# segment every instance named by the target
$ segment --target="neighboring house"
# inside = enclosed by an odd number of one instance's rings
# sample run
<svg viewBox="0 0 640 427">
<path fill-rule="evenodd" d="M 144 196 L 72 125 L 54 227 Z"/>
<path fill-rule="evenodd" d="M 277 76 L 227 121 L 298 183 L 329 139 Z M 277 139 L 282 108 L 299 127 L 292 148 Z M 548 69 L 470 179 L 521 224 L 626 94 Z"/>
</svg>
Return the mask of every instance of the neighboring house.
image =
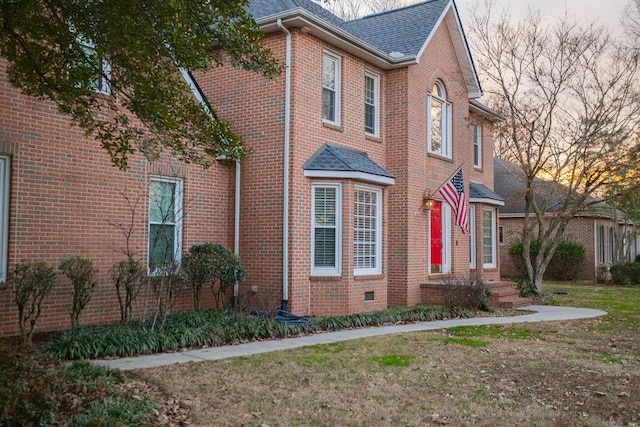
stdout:
<svg viewBox="0 0 640 427">
<path fill-rule="evenodd" d="M 587 207 L 579 212 L 570 219 L 565 230 L 565 239 L 581 244 L 585 249 L 585 255 L 582 266 L 579 270 L 578 279 L 605 279 L 611 263 L 635 259 L 640 250 L 640 239 L 634 227 L 623 212 L 593 198 L 588 198 Z M 502 275 L 506 277 L 519 275 L 509 255 L 509 246 L 521 239 L 525 205 L 524 195 L 526 187 L 523 172 L 518 166 L 495 157 L 494 167 L 495 191 L 505 199 L 505 206 L 500 208 L 500 219 L 499 234 L 501 269 Z M 548 200 L 549 214 L 556 212 L 563 201 L 562 195 L 565 188 L 557 183 L 536 180 L 536 190 L 540 200 Z"/>
<path fill-rule="evenodd" d="M 493 192 L 492 125 L 498 116 L 475 100 L 482 92 L 454 1 L 434 0 L 346 22 L 308 0 L 253 0 L 248 8 L 267 35 L 264 42 L 286 66 L 282 76 L 272 80 L 225 66 L 195 76 L 193 89 L 215 106 L 219 117 L 228 121 L 253 153 L 234 165 L 216 164 L 206 171 L 167 158 L 153 163 L 134 156 L 126 173 L 113 169 L 105 152 L 47 103 L 22 95 L 8 83 L 4 73 L 6 62 L 0 60 L 0 126 L 1 267 L 11 266 L 21 259 L 44 259 L 55 266 L 64 255 L 79 255 L 93 259 L 100 271 L 100 284 L 85 316 L 85 324 L 119 320 L 118 304 L 107 270 L 122 257 L 126 244 L 123 229 L 132 231 L 128 248 L 147 263 L 168 256 L 177 261 L 194 244 L 213 241 L 237 250 L 247 270 L 247 280 L 239 286 L 238 295 L 246 303 L 264 309 L 280 305 L 304 315 L 337 315 L 382 309 L 392 305 L 412 305 L 442 298 L 432 286 L 453 275 L 499 282 L 498 211 L 504 200 Z M 450 207 L 435 191 L 462 165 L 470 231 L 463 234 Z M 47 300 L 38 330 L 68 327 L 69 284 L 63 281 Z M 0 334 L 16 333 L 15 311 L 8 292 L 0 293 Z M 172 247 L 152 248 L 153 236 L 170 230 Z M 190 307 L 189 295 L 178 301 L 178 310 Z M 171 215 L 161 214 L 158 207 L 169 207 Z"/>
</svg>

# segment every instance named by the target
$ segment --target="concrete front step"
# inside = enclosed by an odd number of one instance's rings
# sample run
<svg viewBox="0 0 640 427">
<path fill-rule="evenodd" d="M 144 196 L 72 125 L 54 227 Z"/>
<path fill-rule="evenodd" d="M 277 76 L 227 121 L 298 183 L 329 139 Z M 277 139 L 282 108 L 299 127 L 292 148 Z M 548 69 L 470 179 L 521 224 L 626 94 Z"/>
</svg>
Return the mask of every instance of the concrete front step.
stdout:
<svg viewBox="0 0 640 427">
<path fill-rule="evenodd" d="M 499 308 L 516 308 L 531 305 L 533 301 L 529 298 L 523 298 L 519 296 L 519 291 L 517 290 L 512 282 L 497 282 L 493 283 L 489 283 L 488 286 L 490 293 L 489 300 L 492 306 Z"/>
<path fill-rule="evenodd" d="M 489 301 L 492 307 L 501 308 L 514 308 L 526 306 L 532 304 L 532 300 L 528 298 L 521 298 L 518 291 L 512 282 L 504 281 L 498 282 L 488 282 L 487 285 L 490 292 Z M 421 285 L 421 302 L 425 303 L 440 304 L 444 304 L 444 296 L 448 285 L 441 282 L 429 282 Z"/>
</svg>

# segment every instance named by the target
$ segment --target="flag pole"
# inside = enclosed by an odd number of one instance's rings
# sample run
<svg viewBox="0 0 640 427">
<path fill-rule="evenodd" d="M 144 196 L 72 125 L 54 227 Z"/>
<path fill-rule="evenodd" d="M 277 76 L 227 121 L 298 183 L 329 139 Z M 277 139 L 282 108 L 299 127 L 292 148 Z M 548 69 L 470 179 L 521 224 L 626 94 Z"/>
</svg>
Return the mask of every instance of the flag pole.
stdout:
<svg viewBox="0 0 640 427">
<path fill-rule="evenodd" d="M 455 175 L 459 172 L 464 164 L 464 162 L 462 162 L 458 168 L 446 179 L 442 182 L 442 184 L 437 188 L 438 189 L 431 194 L 435 194 L 434 195 L 438 193 L 446 183 L 447 182 Z"/>
</svg>

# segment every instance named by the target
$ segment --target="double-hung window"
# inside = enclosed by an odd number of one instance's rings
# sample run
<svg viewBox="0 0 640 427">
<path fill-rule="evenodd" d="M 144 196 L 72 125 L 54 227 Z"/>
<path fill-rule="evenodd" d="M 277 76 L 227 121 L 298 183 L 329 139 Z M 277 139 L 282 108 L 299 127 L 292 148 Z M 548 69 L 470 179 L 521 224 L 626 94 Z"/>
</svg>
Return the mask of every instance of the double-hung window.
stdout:
<svg viewBox="0 0 640 427">
<path fill-rule="evenodd" d="M 95 46 L 92 42 L 79 36 L 78 40 L 85 56 L 87 62 L 84 66 L 88 65 L 94 69 L 92 76 L 93 79 L 90 84 L 91 88 L 98 92 L 106 94 L 111 94 L 111 88 L 110 84 L 111 76 L 111 66 L 109 62 L 98 56 Z"/>
<path fill-rule="evenodd" d="M 483 268 L 493 268 L 497 267 L 497 252 L 495 235 L 496 237 L 496 211 L 493 209 L 483 209 Z"/>
<path fill-rule="evenodd" d="M 341 276 L 341 224 L 342 220 L 341 195 L 341 186 L 337 184 L 313 184 L 312 189 L 312 238 L 311 242 L 312 260 L 311 273 L 315 276 Z"/>
<path fill-rule="evenodd" d="M 482 168 L 482 125 L 476 124 L 473 128 L 473 147 L 474 163 L 474 167 L 479 169 Z"/>
<path fill-rule="evenodd" d="M 428 99 L 428 152 L 448 158 L 452 158 L 451 127 L 451 105 L 447 100 L 444 85 L 438 80 L 434 85 Z"/>
<path fill-rule="evenodd" d="M 341 62 L 340 57 L 325 52 L 323 56 L 322 75 L 322 117 L 324 121 L 336 125 L 340 125 L 340 80 Z"/>
<path fill-rule="evenodd" d="M 9 189 L 10 179 L 10 158 L 7 156 L 0 156 L 0 282 L 6 281 L 7 275 L 8 249 L 8 225 L 9 207 L 8 209 L 10 193 Z"/>
<path fill-rule="evenodd" d="M 382 189 L 362 186 L 357 186 L 355 190 L 354 221 L 354 275 L 380 274 L 382 271 Z"/>
<path fill-rule="evenodd" d="M 380 79 L 378 75 L 366 71 L 365 76 L 365 124 L 365 133 L 374 136 L 379 136 L 379 107 Z"/>
<path fill-rule="evenodd" d="M 150 182 L 149 197 L 149 222 L 148 265 L 151 272 L 160 273 L 167 265 L 181 261 L 182 217 L 183 213 L 182 204 L 182 180 L 162 177 L 153 177 Z"/>
</svg>

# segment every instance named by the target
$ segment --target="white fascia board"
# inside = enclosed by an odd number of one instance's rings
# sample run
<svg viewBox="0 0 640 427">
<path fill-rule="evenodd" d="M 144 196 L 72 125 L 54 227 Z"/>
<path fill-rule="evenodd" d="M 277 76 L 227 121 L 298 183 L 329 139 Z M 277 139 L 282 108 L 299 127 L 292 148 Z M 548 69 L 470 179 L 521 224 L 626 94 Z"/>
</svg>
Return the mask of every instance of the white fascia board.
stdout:
<svg viewBox="0 0 640 427">
<path fill-rule="evenodd" d="M 395 185 L 395 178 L 391 178 L 378 175 L 361 172 L 343 171 L 321 170 L 304 170 L 304 177 L 317 178 L 349 179 L 359 180 L 382 185 Z"/>
<path fill-rule="evenodd" d="M 503 206 L 505 205 L 504 201 L 494 200 L 496 199 L 482 198 L 470 198 L 469 201 L 470 203 L 489 204 L 487 205 Z"/>
<path fill-rule="evenodd" d="M 260 28 L 266 33 L 280 31 L 276 24 L 277 19 L 281 19 L 283 24 L 288 28 L 295 28 L 302 29 L 305 33 L 309 33 L 329 43 L 334 46 L 344 50 L 382 69 L 386 70 L 399 68 L 418 63 L 416 55 L 409 55 L 398 58 L 393 58 L 388 54 L 366 43 L 347 32 L 325 21 L 320 22 L 318 18 L 303 8 L 298 8 L 262 18 L 256 21 Z"/>
</svg>

